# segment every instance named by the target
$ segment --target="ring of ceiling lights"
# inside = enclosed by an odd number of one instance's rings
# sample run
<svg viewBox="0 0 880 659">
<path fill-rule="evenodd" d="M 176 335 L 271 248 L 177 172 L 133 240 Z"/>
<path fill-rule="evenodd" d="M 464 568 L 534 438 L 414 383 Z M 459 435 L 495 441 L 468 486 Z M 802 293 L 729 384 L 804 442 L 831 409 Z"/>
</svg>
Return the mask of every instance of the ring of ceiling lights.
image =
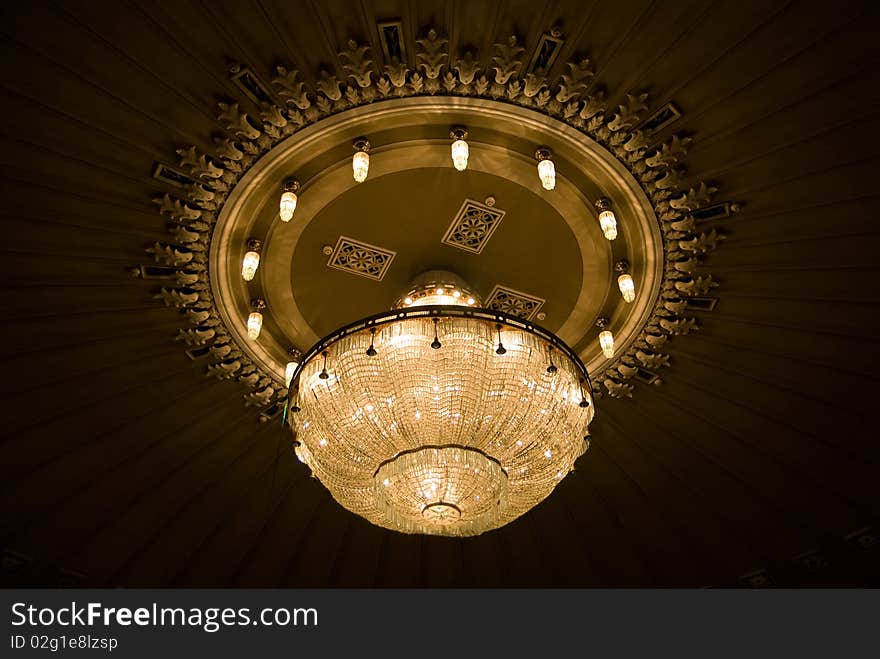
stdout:
<svg viewBox="0 0 880 659">
<path fill-rule="evenodd" d="M 716 189 L 692 177 L 691 188 L 682 186 L 684 160 L 690 138 L 653 130 L 646 125 L 671 107 L 667 104 L 646 121 L 647 94 L 627 94 L 613 110 L 605 104 L 605 91 L 586 58 L 566 62 L 557 78 L 521 65 L 527 54 L 514 37 L 493 46 L 492 66 L 486 66 L 472 53 L 450 53 L 438 31 L 427 29 L 416 43 L 416 69 L 404 62 L 386 62 L 383 68 L 370 58 L 370 50 L 350 40 L 337 61 L 343 80 L 324 69 L 311 82 L 302 82 L 295 67 L 277 66 L 270 76 L 272 87 L 263 86 L 260 74 L 238 64 L 230 65 L 229 74 L 241 93 L 236 101 L 218 103 L 218 121 L 225 131 L 207 152 L 197 146 L 177 149 L 177 167 L 157 163 L 154 176 L 169 186 L 155 200 L 162 215 L 168 215 L 170 238 L 147 249 L 156 265 L 139 265 L 131 274 L 165 280 L 155 297 L 180 310 L 185 319 L 178 336 L 193 359 L 209 355 L 208 374 L 223 380 L 235 379 L 250 389 L 244 396 L 247 405 L 260 408 L 263 421 L 279 413 L 285 393 L 276 353 L 255 360 L 237 328 L 247 311 L 238 295 L 235 310 L 221 310 L 213 294 L 230 287 L 209 265 L 209 252 L 220 268 L 214 228 L 219 215 L 228 214 L 227 197 L 263 158 L 292 136 L 299 138 L 307 131 L 360 110 L 367 115 L 402 99 L 428 99 L 447 106 L 478 99 L 496 107 L 524 109 L 526 116 L 567 133 L 578 133 L 572 143 L 593 143 L 602 162 L 615 160 L 637 180 L 642 203 L 635 206 L 647 211 L 646 195 L 662 236 L 662 253 L 658 256 L 659 240 L 650 246 L 655 259 L 648 272 L 660 272 L 660 284 L 638 281 L 640 295 L 652 308 L 648 314 L 629 314 L 637 331 L 620 338 L 615 358 L 598 364 L 587 354 L 593 378 L 605 387 L 594 395 L 632 396 L 634 378 L 660 384 L 658 370 L 669 365 L 669 355 L 661 352 L 669 338 L 698 330 L 696 319 L 685 316 L 692 297 L 707 296 L 718 284 L 702 269 L 704 256 L 725 238 L 715 227 L 697 226 L 696 212 L 715 220 L 739 210 L 739 204 L 711 202 Z M 231 234 L 225 237 L 227 248 L 236 237 L 245 242 L 248 236 Z M 560 177 L 573 173 L 560 167 Z M 673 107 L 673 121 L 682 114 Z M 701 300 L 715 305 L 712 297 Z"/>
<path fill-rule="evenodd" d="M 590 330 L 603 304 L 586 285 L 593 278 L 611 273 L 615 257 L 631 262 L 640 292 L 633 304 L 618 303 L 611 318 L 618 352 L 624 354 L 638 338 L 655 307 L 663 279 L 663 245 L 658 222 L 646 194 L 626 168 L 603 147 L 568 125 L 525 108 L 493 100 L 461 97 L 414 97 L 388 100 L 380 104 L 357 107 L 329 117 L 303 129 L 270 149 L 243 175 L 229 193 L 217 217 L 210 246 L 211 289 L 222 321 L 242 351 L 277 381 L 282 383 L 290 345 L 305 349 L 319 339 L 299 309 L 291 287 L 290 260 L 300 236 L 325 206 L 357 185 L 351 175 L 350 154 L 301 182 L 295 219 L 289 223 L 275 222 L 266 231 L 259 278 L 269 311 L 282 331 L 280 337 L 264 331 L 258 341 L 248 341 L 246 323 L 251 295 L 240 275 L 241 248 L 254 233 L 254 220 L 266 204 L 275 205 L 282 180 L 298 172 L 312 170 L 311 159 L 362 134 L 371 136 L 370 180 L 414 168 L 449 167 L 449 141 L 418 138 L 383 144 L 379 139 L 384 125 L 405 133 L 407 128 L 467 124 L 471 154 L 467 169 L 498 175 L 537 193 L 541 186 L 535 171 L 534 145 L 551 145 L 557 170 L 556 190 L 541 196 L 568 224 L 582 254 L 583 277 L 580 294 L 572 312 L 556 333 L 574 346 Z M 612 198 L 620 229 L 613 258 L 610 242 L 601 237 L 594 201 L 600 197 Z M 595 340 L 587 341 L 580 355 L 592 373 L 608 364 Z M 501 147 L 486 141 L 501 136 L 514 142 L 518 150 Z"/>
</svg>

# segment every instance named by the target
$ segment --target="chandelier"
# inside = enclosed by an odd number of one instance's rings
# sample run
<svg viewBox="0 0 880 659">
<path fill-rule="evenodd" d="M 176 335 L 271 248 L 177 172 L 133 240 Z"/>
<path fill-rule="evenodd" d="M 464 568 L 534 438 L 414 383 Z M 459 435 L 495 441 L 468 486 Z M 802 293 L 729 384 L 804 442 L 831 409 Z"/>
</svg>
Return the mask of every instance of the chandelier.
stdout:
<svg viewBox="0 0 880 659">
<path fill-rule="evenodd" d="M 577 355 L 555 335 L 523 319 L 480 307 L 479 296 L 452 273 L 432 272 L 426 274 L 387 312 L 365 318 L 340 329 L 317 343 L 303 358 L 293 377 L 289 394 L 289 419 L 296 438 L 296 453 L 341 505 L 377 525 L 403 532 L 457 536 L 473 536 L 511 522 L 544 499 L 569 472 L 588 445 L 588 426 L 593 416 L 588 373 Z"/>
<path fill-rule="evenodd" d="M 522 317 L 486 307 L 477 291 L 455 273 L 434 269 L 417 278 L 387 310 L 338 328 L 303 355 L 293 347 L 283 373 L 287 394 L 284 417 L 294 432 L 295 454 L 328 489 L 339 504 L 377 525 L 401 532 L 456 536 L 474 536 L 510 523 L 546 498 L 589 446 L 589 428 L 594 412 L 589 372 L 576 352 L 557 336 Z M 449 131 L 451 163 L 458 172 L 466 171 L 470 153 L 467 127 L 455 125 Z M 360 185 L 369 177 L 371 143 L 365 136 L 352 142 L 351 177 Z M 293 219 L 302 185 L 290 176 L 282 181 L 277 217 L 285 224 Z M 542 145 L 534 152 L 541 189 L 552 193 L 557 184 L 553 150 Z M 601 233 L 608 242 L 617 238 L 617 222 L 610 198 L 600 197 L 595 202 Z M 246 324 L 249 341 L 259 341 L 268 300 L 259 297 L 251 299 Z M 252 281 L 261 263 L 262 240 L 250 237 L 241 264 L 241 279 Z M 627 260 L 614 263 L 621 296 L 626 305 L 636 300 L 636 288 Z M 602 355 L 609 360 L 616 354 L 610 319 L 602 315 L 595 321 Z M 368 268 L 369 255 L 355 251 L 352 258 Z M 325 244 L 324 254 L 333 257 L 333 247 Z"/>
<path fill-rule="evenodd" d="M 566 74 L 548 78 L 542 66 L 520 77 L 522 51 L 514 38 L 496 44 L 495 66 L 443 49 L 447 41 L 431 30 L 414 44 L 418 67 L 382 65 L 352 39 L 332 69 L 349 74 L 344 81 L 321 69 L 318 84 L 300 81 L 297 68 L 279 64 L 268 90 L 255 71 L 234 62 L 229 77 L 244 95 L 219 102 L 218 120 L 228 134 L 207 151 L 195 145 L 177 150 L 177 165 L 157 163 L 153 177 L 170 187 L 154 198 L 172 236 L 145 249 L 152 261 L 133 270 L 134 276 L 164 281 L 155 298 L 180 310 L 183 325 L 177 337 L 191 360 L 207 359 L 207 375 L 246 386 L 245 403 L 266 423 L 280 416 L 294 429 L 296 453 L 344 506 L 383 526 L 403 531 L 465 535 L 503 525 L 545 497 L 585 448 L 594 395 L 580 356 L 601 388 L 594 397 L 631 398 L 635 383 L 661 384 L 660 370 L 670 366 L 666 342 L 700 327 L 690 310 L 712 311 L 716 281 L 701 270 L 703 259 L 725 236 L 704 224 L 740 211 L 737 203 L 712 201 L 716 188 L 701 181 L 686 190 L 681 172 L 690 138 L 659 133 L 682 115 L 671 101 L 646 117 L 647 94 L 627 94 L 615 108 L 605 103 L 589 59 L 582 58 L 553 66 Z M 335 326 L 385 307 L 421 260 L 470 275 L 486 297 L 445 275 L 405 294 L 390 311 L 371 316 L 317 340 Z M 436 242 L 479 256 L 490 236 L 504 236 L 508 258 L 466 256 L 447 261 Z M 494 231 L 505 212 L 492 216 L 496 195 L 516 209 L 500 232 Z M 345 287 L 340 270 L 381 283 Z M 442 166 L 463 174 L 443 172 L 437 186 L 426 177 Z M 464 203 L 444 234 L 445 223 L 463 195 Z M 522 319 L 546 321 L 558 337 Z M 416 226 L 419 205 L 432 206 Z M 254 98 L 269 100 L 254 114 Z M 352 308 L 326 300 L 349 300 Z M 300 349 L 319 341 L 304 357 Z M 430 203 L 439 190 L 443 203 Z"/>
</svg>

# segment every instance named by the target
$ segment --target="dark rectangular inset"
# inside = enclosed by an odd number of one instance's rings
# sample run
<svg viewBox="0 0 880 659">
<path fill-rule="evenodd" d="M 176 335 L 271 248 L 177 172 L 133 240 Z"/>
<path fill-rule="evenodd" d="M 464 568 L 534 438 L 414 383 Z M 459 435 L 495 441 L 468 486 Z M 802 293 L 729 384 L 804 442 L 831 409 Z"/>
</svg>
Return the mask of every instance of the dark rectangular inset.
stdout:
<svg viewBox="0 0 880 659">
<path fill-rule="evenodd" d="M 138 268 L 140 277 L 144 279 L 168 279 L 173 277 L 177 274 L 178 270 L 175 268 L 167 266 L 151 265 L 140 265 Z"/>
<path fill-rule="evenodd" d="M 548 34 L 544 34 L 527 69 L 527 73 L 535 73 L 539 75 L 546 75 L 554 64 L 558 56 L 564 41 Z"/>
<path fill-rule="evenodd" d="M 721 202 L 692 211 L 691 214 L 696 224 L 697 223 L 726 218 L 730 213 L 730 206 L 729 202 Z"/>
<path fill-rule="evenodd" d="M 162 163 L 157 163 L 153 173 L 153 177 L 176 187 L 185 187 L 196 183 L 196 180 L 181 171 L 171 167 Z"/>
<path fill-rule="evenodd" d="M 395 59 L 399 62 L 406 62 L 406 50 L 402 30 L 402 23 L 399 21 L 393 21 L 381 22 L 377 24 L 384 57 L 386 63 L 392 63 Z"/>
<path fill-rule="evenodd" d="M 185 354 L 192 360 L 200 359 L 207 356 L 210 352 L 210 346 L 204 346 L 202 347 L 186 349 Z"/>
<path fill-rule="evenodd" d="M 670 102 L 660 108 L 652 115 L 643 122 L 640 129 L 648 135 L 652 135 L 678 120 L 683 114 L 674 103 Z"/>
<path fill-rule="evenodd" d="M 648 384 L 652 384 L 655 380 L 659 379 L 657 375 L 647 370 L 642 368 L 638 368 L 637 373 L 638 379 Z"/>
<path fill-rule="evenodd" d="M 686 299 L 687 308 L 698 311 L 713 311 L 719 299 L 715 297 L 690 297 Z"/>
<path fill-rule="evenodd" d="M 239 71 L 230 76 L 231 80 L 252 100 L 258 105 L 261 103 L 272 103 L 272 98 L 265 86 L 260 81 L 247 67 L 241 67 Z"/>
</svg>

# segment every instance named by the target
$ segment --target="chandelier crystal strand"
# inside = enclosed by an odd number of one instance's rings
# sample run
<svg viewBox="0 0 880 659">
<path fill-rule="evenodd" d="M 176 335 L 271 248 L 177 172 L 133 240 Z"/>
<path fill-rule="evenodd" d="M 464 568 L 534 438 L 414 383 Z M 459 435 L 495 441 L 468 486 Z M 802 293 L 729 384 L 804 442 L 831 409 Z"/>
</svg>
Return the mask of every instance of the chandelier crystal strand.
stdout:
<svg viewBox="0 0 880 659">
<path fill-rule="evenodd" d="M 582 371 L 567 356 L 557 356 L 558 373 L 546 373 L 547 341 L 531 332 L 481 317 L 403 316 L 376 328 L 376 334 L 365 331 L 345 335 L 326 347 L 332 357 L 327 378 L 321 380 L 322 360 L 318 354 L 304 364 L 299 374 L 294 402 L 299 411 L 289 417 L 300 445 L 296 452 L 341 505 L 378 525 L 404 532 L 460 536 L 475 535 L 510 522 L 545 498 L 570 470 L 585 446 L 583 440 L 593 415 L 593 406 L 580 407 Z M 366 355 L 371 343 L 377 347 L 377 356 Z M 441 348 L 432 348 L 436 334 L 442 338 Z M 499 340 L 506 347 L 503 354 L 496 353 Z"/>
<path fill-rule="evenodd" d="M 355 150 L 352 160 L 353 177 L 356 182 L 361 183 L 365 181 L 368 175 L 370 158 L 369 154 L 370 144 L 366 138 L 358 138 L 352 143 Z"/>
<path fill-rule="evenodd" d="M 244 281 L 253 281 L 260 262 L 260 255 L 261 241 L 257 239 L 252 238 L 247 241 L 247 246 L 248 250 L 243 257 L 241 274 Z"/>
<path fill-rule="evenodd" d="M 450 133 L 450 138 L 454 140 L 451 146 L 451 155 L 455 169 L 459 171 L 463 171 L 467 168 L 469 153 L 469 147 L 466 140 L 468 133 L 464 127 L 453 127 Z"/>
<path fill-rule="evenodd" d="M 279 217 L 284 222 L 289 222 L 293 217 L 296 207 L 298 198 L 296 193 L 299 191 L 300 185 L 295 179 L 289 178 L 284 182 L 283 191 L 280 202 L 279 209 Z"/>
<path fill-rule="evenodd" d="M 552 160 L 552 151 L 547 147 L 539 147 L 535 153 L 535 157 L 538 161 L 538 172 L 542 185 L 545 190 L 553 190 L 555 187 L 556 179 L 555 166 Z"/>
</svg>

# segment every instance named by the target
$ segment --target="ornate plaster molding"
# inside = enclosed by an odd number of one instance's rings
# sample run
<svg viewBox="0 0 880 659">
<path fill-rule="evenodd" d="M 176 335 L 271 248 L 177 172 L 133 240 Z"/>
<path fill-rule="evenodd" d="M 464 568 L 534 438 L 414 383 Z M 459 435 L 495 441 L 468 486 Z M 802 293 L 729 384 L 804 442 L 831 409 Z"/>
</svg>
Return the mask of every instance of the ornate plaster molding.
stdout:
<svg viewBox="0 0 880 659">
<path fill-rule="evenodd" d="M 229 192 L 254 163 L 280 142 L 303 128 L 347 110 L 393 98 L 416 96 L 459 96 L 491 99 L 528 109 L 564 122 L 606 149 L 633 175 L 652 205 L 663 239 L 663 278 L 659 296 L 644 327 L 623 353 L 591 376 L 612 397 L 632 397 L 635 382 L 662 383 L 658 372 L 671 364 L 665 346 L 672 338 L 699 330 L 697 319 L 687 315 L 693 300 L 709 295 L 718 284 L 711 275 L 700 271 L 705 256 L 725 238 L 717 229 L 703 231 L 697 218 L 711 217 L 717 205 L 726 213 L 738 211 L 738 204 L 711 204 L 717 188 L 704 182 L 686 190 L 681 187 L 689 138 L 674 134 L 662 143 L 655 143 L 651 128 L 639 128 L 648 109 L 646 93 L 628 93 L 616 108 L 608 108 L 588 58 L 566 62 L 563 75 L 551 80 L 542 69 L 522 74 L 522 62 L 530 60 L 515 36 L 494 45 L 490 63 L 485 66 L 471 51 L 453 57 L 448 51 L 448 40 L 431 28 L 415 41 L 416 67 L 412 69 L 396 57 L 381 67 L 370 55 L 371 49 L 351 39 L 338 57 L 343 79 L 326 70 L 319 71 L 314 87 L 301 81 L 298 69 L 278 64 L 267 87 L 249 70 L 235 63 L 229 73 L 242 90 L 242 102 L 218 103 L 218 117 L 227 135 L 214 138 L 215 148 L 206 154 L 194 146 L 177 149 L 179 169 L 160 163 L 155 176 L 176 188 L 174 193 L 162 193 L 154 199 L 160 213 L 168 218 L 169 239 L 148 247 L 155 265 L 133 268 L 134 275 L 167 280 L 155 297 L 180 310 L 185 322 L 177 337 L 187 348 L 187 355 L 208 357 L 207 376 L 237 380 L 251 390 L 244 396 L 247 405 L 260 407 L 263 421 L 277 413 L 285 393 L 284 383 L 245 355 L 223 322 L 212 295 L 208 259 L 214 225 Z M 254 115 L 245 110 L 252 101 L 259 110 Z"/>
</svg>

